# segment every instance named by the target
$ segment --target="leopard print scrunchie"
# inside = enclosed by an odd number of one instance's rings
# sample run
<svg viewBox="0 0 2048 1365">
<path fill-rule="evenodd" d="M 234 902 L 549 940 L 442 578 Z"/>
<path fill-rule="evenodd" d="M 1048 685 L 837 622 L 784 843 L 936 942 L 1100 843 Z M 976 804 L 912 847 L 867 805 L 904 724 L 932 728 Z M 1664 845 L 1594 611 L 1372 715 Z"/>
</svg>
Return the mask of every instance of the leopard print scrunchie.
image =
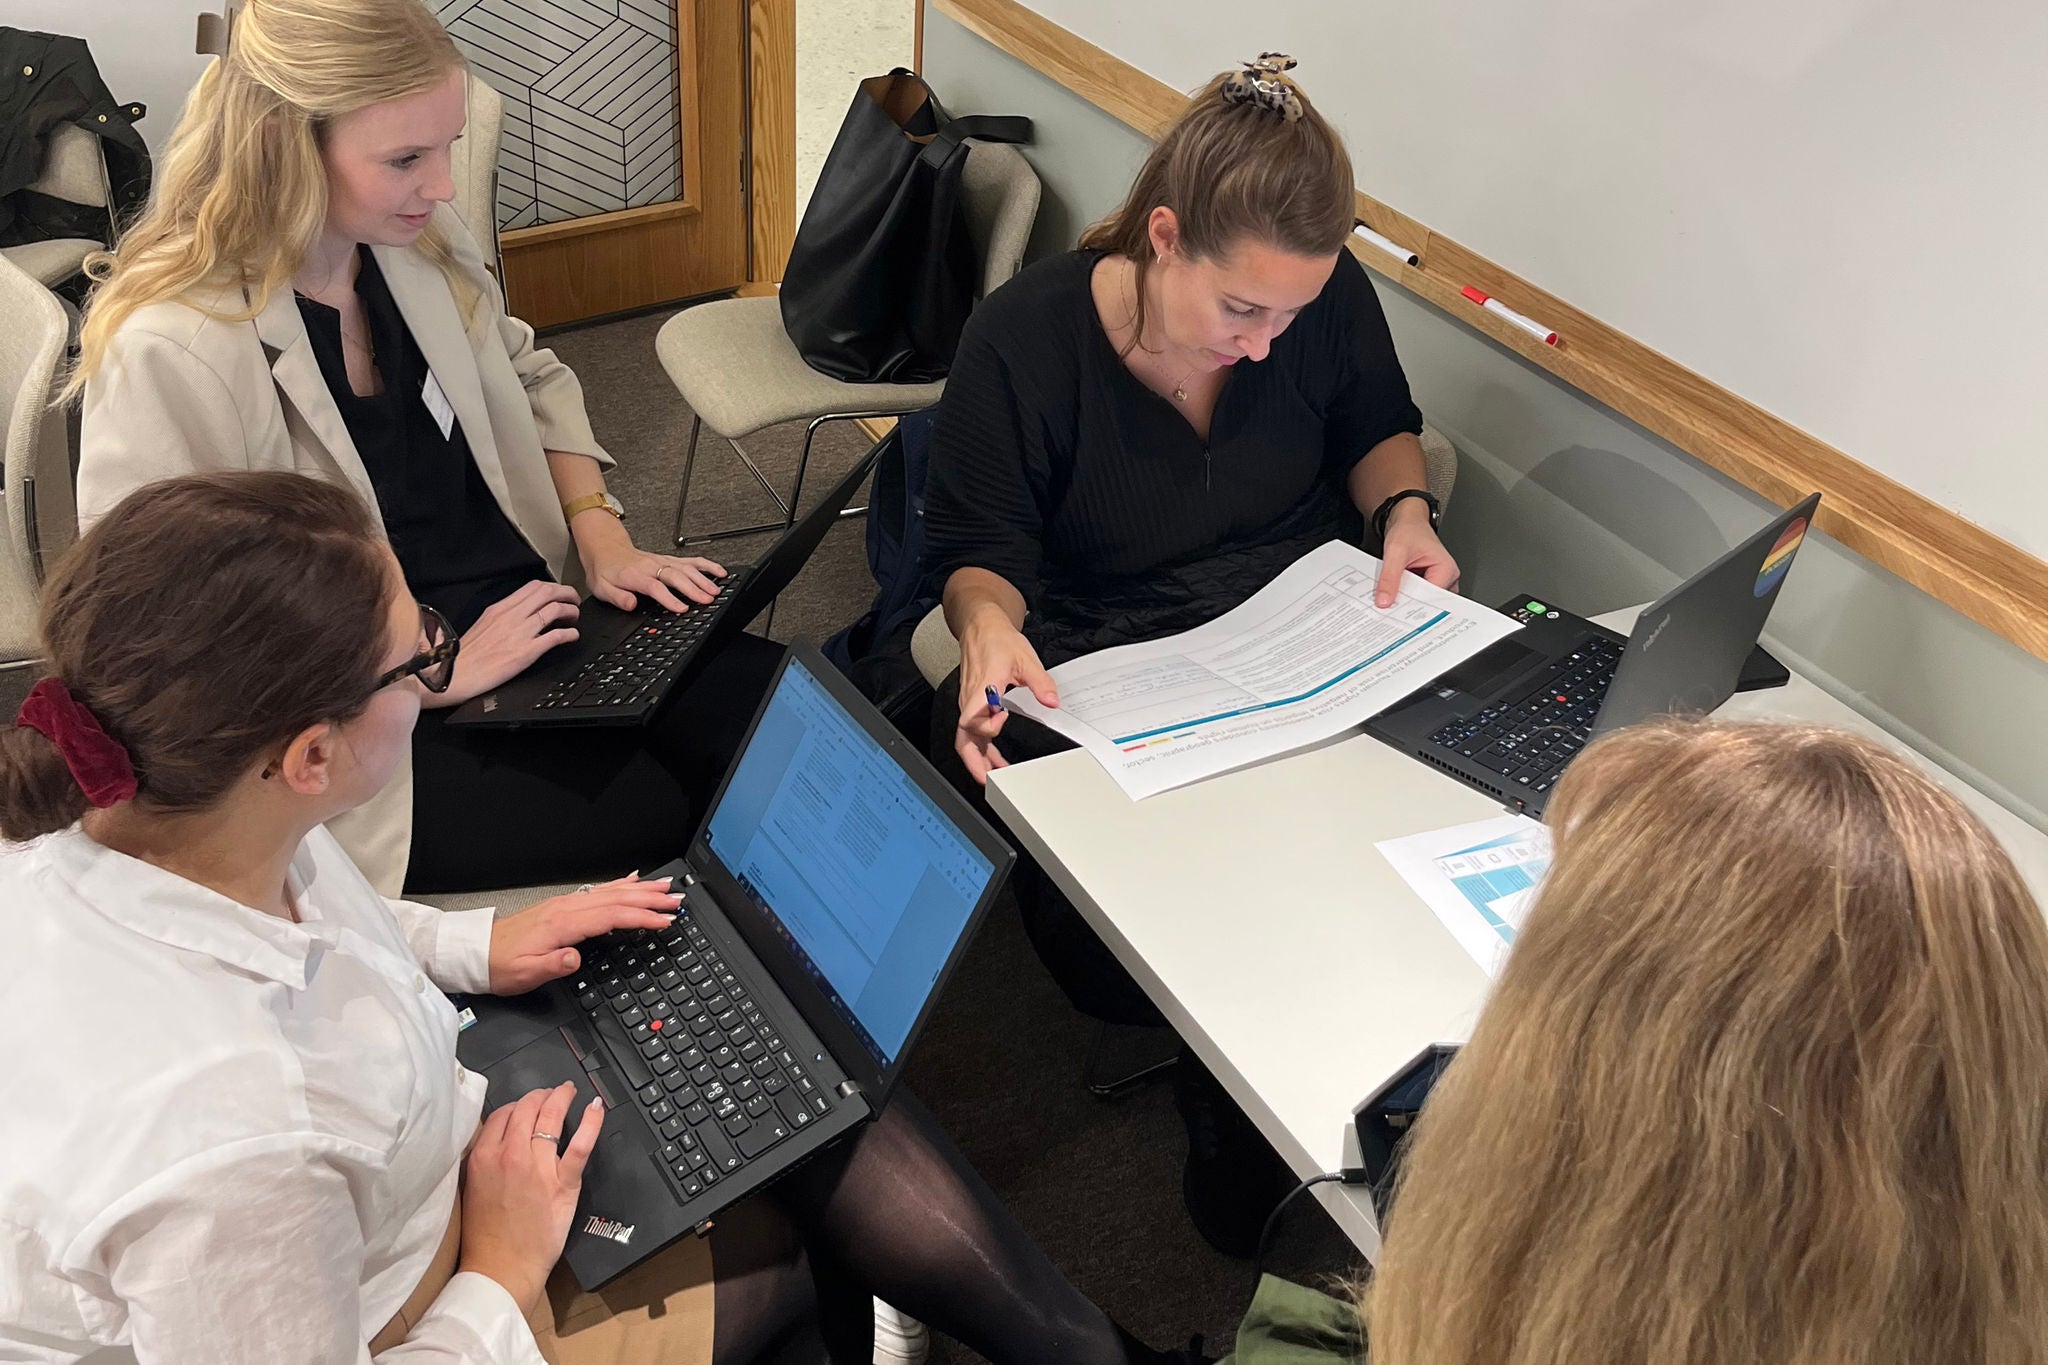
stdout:
<svg viewBox="0 0 2048 1365">
<path fill-rule="evenodd" d="M 1283 74 L 1298 65 L 1294 58 L 1283 53 L 1267 52 L 1224 79 L 1221 92 L 1227 103 L 1252 106 L 1275 114 L 1288 124 L 1298 121 L 1304 113 L 1304 103 L 1291 82 Z"/>
</svg>

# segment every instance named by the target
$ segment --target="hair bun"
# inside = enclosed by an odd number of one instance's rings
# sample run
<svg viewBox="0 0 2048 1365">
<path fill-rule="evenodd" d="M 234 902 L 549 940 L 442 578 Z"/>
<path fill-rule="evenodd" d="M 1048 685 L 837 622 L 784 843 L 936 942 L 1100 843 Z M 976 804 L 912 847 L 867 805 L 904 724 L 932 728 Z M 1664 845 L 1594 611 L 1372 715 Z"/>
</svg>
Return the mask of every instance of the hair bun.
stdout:
<svg viewBox="0 0 2048 1365">
<path fill-rule="evenodd" d="M 1239 71 L 1226 76 L 1220 91 L 1227 103 L 1254 107 L 1277 115 L 1286 123 L 1296 122 L 1304 115 L 1305 106 L 1292 81 L 1284 74 L 1297 66 L 1296 60 L 1285 53 L 1263 52 Z"/>
</svg>

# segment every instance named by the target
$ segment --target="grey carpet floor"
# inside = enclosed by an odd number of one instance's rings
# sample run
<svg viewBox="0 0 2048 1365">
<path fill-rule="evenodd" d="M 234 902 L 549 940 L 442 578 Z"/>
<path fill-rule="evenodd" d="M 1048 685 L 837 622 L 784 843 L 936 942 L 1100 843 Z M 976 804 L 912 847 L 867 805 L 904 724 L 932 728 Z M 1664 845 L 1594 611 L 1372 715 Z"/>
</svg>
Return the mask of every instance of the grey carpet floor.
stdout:
<svg viewBox="0 0 2048 1365">
<path fill-rule="evenodd" d="M 1042 1248 L 1079 1288 L 1135 1334 L 1156 1344 L 1180 1343 L 1200 1331 L 1220 1354 L 1251 1294 L 1252 1266 L 1214 1253 L 1194 1232 L 1181 1206 L 1180 1173 L 1186 1140 L 1167 1084 L 1154 1082 L 1115 1102 L 1095 1099 L 1080 1082 L 1096 1027 L 1073 1011 L 1037 962 L 1007 893 L 973 943 L 918 1046 L 907 1079 Z M 654 357 L 653 338 L 666 316 L 656 314 L 558 332 L 544 340 L 581 376 L 595 432 L 619 463 L 609 480 L 640 543 L 658 547 L 671 527 L 690 415 Z M 771 634 L 821 639 L 857 617 L 875 591 L 864 558 L 862 521 L 839 524 L 777 606 Z M 720 441 L 707 437 L 698 453 L 685 527 L 693 533 L 767 520 L 775 507 Z M 1304 1280 L 1350 1271 L 1352 1249 L 1312 1201 L 1300 1200 L 1277 1238 L 1271 1268 Z M 818 440 L 806 486 L 813 497 L 824 490 L 866 449 L 866 439 L 850 425 L 833 425 Z M 803 428 L 793 424 L 749 438 L 746 448 L 785 491 L 794 471 Z M 770 536 L 721 542 L 702 551 L 723 562 L 743 563 L 764 549 Z M 34 675 L 0 673 L 0 705 L 10 717 Z M 940 1337 L 932 1355 L 936 1365 L 979 1360 L 963 1347 Z"/>
</svg>

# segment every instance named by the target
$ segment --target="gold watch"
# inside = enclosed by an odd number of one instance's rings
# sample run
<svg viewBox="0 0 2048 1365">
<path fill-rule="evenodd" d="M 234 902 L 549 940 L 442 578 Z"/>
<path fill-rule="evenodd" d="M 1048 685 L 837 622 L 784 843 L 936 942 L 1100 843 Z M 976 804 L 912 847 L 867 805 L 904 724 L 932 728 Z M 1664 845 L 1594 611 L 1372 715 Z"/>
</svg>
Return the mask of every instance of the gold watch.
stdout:
<svg viewBox="0 0 2048 1365">
<path fill-rule="evenodd" d="M 583 512 L 596 508 L 602 508 L 621 520 L 624 516 L 624 509 L 621 503 L 608 492 L 600 492 L 584 495 L 561 505 L 565 523 Z"/>
</svg>

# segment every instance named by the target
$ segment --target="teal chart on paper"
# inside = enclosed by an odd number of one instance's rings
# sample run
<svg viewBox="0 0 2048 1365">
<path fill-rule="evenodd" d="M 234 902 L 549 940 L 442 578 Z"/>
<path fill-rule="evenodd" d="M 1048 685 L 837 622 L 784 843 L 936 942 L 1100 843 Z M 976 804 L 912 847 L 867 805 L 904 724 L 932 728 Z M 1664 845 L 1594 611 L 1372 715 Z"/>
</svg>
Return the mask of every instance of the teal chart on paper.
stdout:
<svg viewBox="0 0 2048 1365">
<path fill-rule="evenodd" d="M 1435 858 L 1436 863 L 1450 883 L 1503 942 L 1512 946 L 1533 890 L 1550 865 L 1549 841 L 1533 839 L 1520 831 Z"/>
<path fill-rule="evenodd" d="M 1552 859 L 1549 832 L 1539 823 L 1519 815 L 1505 815 L 1379 842 L 1377 848 L 1476 963 L 1490 975 L 1497 974 L 1512 947 Z"/>
</svg>

